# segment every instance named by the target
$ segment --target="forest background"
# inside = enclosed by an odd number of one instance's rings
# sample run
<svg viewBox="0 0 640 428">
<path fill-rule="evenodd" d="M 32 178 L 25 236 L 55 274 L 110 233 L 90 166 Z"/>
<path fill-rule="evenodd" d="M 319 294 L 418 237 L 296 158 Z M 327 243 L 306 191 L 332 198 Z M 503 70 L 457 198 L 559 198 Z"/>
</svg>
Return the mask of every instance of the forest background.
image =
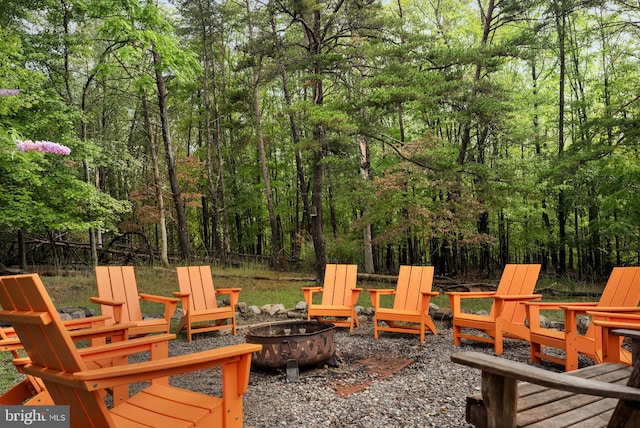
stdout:
<svg viewBox="0 0 640 428">
<path fill-rule="evenodd" d="M 357 263 L 363 273 L 394 273 L 400 264 L 432 264 L 439 276 L 499 270 L 506 263 L 541 262 L 546 273 L 590 279 L 604 278 L 614 266 L 640 263 L 640 164 L 638 160 L 640 121 L 640 2 L 624 1 L 550 0 L 394 0 L 172 0 L 5 0 L 0 3 L 0 266 L 118 263 L 188 263 L 198 259 L 225 264 L 241 256 L 263 258 L 273 269 L 296 268 L 322 272 L 326 262 Z M 70 148 L 69 154 L 24 148 L 31 141 Z"/>
</svg>

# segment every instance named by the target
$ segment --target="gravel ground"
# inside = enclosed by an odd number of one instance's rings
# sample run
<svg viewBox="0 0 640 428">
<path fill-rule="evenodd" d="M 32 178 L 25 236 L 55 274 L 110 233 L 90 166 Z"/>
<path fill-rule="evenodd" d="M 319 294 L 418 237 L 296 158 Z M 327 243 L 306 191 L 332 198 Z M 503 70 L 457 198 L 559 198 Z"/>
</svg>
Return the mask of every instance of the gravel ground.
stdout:
<svg viewBox="0 0 640 428">
<path fill-rule="evenodd" d="M 424 344 L 420 345 L 418 336 L 383 332 L 378 340 L 373 339 L 373 326 L 370 319 L 364 320 L 351 334 L 345 329 L 336 329 L 334 336 L 339 367 L 301 368 L 298 381 L 288 383 L 285 370 L 267 371 L 252 368 L 248 391 L 244 396 L 244 426 L 249 428 L 278 427 L 318 428 L 333 427 L 377 428 L 388 427 L 469 427 L 465 420 L 465 397 L 480 391 L 480 371 L 452 363 L 449 358 L 452 353 L 470 350 L 493 354 L 493 347 L 484 343 L 467 341 L 460 347 L 453 346 L 452 329 L 438 322 L 438 336 L 428 335 Z M 216 333 L 195 335 L 191 343 L 186 342 L 183 336 L 171 344 L 171 355 L 183 354 L 245 341 L 244 330 L 253 324 L 240 326 L 237 336 Z M 172 384 L 206 393 L 219 394 L 220 384 L 219 369 L 176 377 Z M 506 340 L 503 358 L 529 363 L 529 342 Z M 393 363 L 410 360 L 407 366 L 394 372 Z M 379 362 L 378 367 L 370 368 L 362 360 L 368 358 Z M 545 367 L 559 372 L 559 367 L 550 365 Z M 588 359 L 580 362 L 582 366 L 592 364 Z M 384 367 L 393 368 L 385 373 Z"/>
</svg>

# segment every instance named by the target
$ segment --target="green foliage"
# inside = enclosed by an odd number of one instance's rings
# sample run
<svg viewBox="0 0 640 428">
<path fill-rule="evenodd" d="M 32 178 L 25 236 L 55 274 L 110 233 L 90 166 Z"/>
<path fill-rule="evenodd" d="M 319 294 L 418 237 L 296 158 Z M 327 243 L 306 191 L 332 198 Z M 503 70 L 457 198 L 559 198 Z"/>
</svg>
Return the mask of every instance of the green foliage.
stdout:
<svg viewBox="0 0 640 428">
<path fill-rule="evenodd" d="M 0 202 L 0 230 L 9 231 L 20 229 L 27 231 L 41 231 L 45 229 L 67 231 L 80 231 L 95 227 L 107 230 L 115 228 L 120 215 L 128 209 L 127 204 L 117 201 L 82 180 L 83 174 L 78 174 L 83 158 L 76 155 L 87 152 L 72 135 L 76 113 L 63 105 L 55 93 L 40 86 L 44 80 L 42 75 L 20 65 L 20 56 L 14 53 L 20 51 L 19 39 L 5 31 L 0 31 L 1 48 L 8 47 L 16 52 L 0 51 L 0 88 L 19 88 L 19 93 L 8 96 L 0 96 Z M 72 155 L 68 158 L 57 154 L 34 152 L 21 152 L 15 144 L 22 139 L 53 140 L 71 146 Z"/>
</svg>

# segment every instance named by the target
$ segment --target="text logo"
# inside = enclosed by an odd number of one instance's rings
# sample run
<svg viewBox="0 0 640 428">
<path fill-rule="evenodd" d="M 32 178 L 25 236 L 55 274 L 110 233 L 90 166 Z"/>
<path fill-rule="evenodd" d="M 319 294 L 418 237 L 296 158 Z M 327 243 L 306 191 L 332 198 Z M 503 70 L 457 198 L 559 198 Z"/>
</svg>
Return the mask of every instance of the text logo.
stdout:
<svg viewBox="0 0 640 428">
<path fill-rule="evenodd" d="M 70 422 L 69 405 L 55 405 L 53 406 L 0 406 L 0 426 L 8 428 L 23 427 L 48 428 L 70 428 Z"/>
</svg>

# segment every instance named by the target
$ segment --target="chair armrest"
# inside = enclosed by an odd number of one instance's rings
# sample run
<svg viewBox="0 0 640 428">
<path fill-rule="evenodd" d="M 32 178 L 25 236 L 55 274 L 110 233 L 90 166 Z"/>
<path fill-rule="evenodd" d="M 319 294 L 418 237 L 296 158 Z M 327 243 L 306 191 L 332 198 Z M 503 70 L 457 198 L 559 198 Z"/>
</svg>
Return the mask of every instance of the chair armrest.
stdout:
<svg viewBox="0 0 640 428">
<path fill-rule="evenodd" d="M 392 289 L 368 289 L 368 291 L 371 295 L 375 294 L 384 295 L 388 295 L 395 294 L 396 292 L 396 290 Z"/>
<path fill-rule="evenodd" d="M 216 294 L 227 294 L 238 293 L 242 291 L 242 288 L 216 288 Z"/>
<path fill-rule="evenodd" d="M 462 313 L 462 299 L 477 298 L 493 298 L 496 292 L 490 291 L 488 292 L 445 292 L 445 294 L 449 296 L 449 306 L 452 312 L 454 318 Z"/>
<path fill-rule="evenodd" d="M 380 306 L 380 296 L 383 295 L 394 295 L 397 291 L 393 289 L 370 289 L 367 291 L 369 291 L 371 299 L 372 304 L 375 309 L 378 309 Z"/>
<path fill-rule="evenodd" d="M 610 312 L 614 313 L 628 313 L 628 315 L 624 315 L 620 314 L 622 316 L 628 316 L 632 315 L 635 311 L 636 313 L 640 312 L 640 307 L 633 307 L 625 306 L 623 307 L 597 307 L 594 312 L 598 312 L 605 313 Z M 594 308 L 590 307 L 584 307 L 580 305 L 572 305 L 566 307 L 575 310 L 584 310 L 589 311 Z M 579 309 L 573 309 L 577 307 Z"/>
<path fill-rule="evenodd" d="M 157 303 L 168 304 L 177 304 L 179 300 L 178 298 L 147 294 L 143 293 L 142 293 L 138 295 L 141 300 L 144 300 Z"/>
<path fill-rule="evenodd" d="M 175 292 L 175 291 L 171 294 L 177 298 L 183 298 L 191 296 L 191 293 L 187 292 L 183 293 L 184 292 Z"/>
<path fill-rule="evenodd" d="M 120 323 L 122 320 L 122 309 L 125 304 L 125 301 L 116 301 L 99 297 L 90 297 L 90 300 L 94 303 L 102 305 L 111 306 L 113 309 L 113 317 L 115 323 Z"/>
<path fill-rule="evenodd" d="M 307 307 L 309 307 L 312 305 L 313 293 L 320 292 L 322 292 L 323 288 L 324 287 L 317 286 L 313 287 L 304 287 L 302 288 L 304 296 L 305 302 L 307 303 Z"/>
<path fill-rule="evenodd" d="M 168 322 L 170 322 L 171 318 L 175 312 L 178 303 L 180 299 L 173 297 L 169 297 L 147 294 L 142 293 L 138 295 L 139 299 L 151 302 L 163 304 L 165 306 L 164 315 L 164 319 Z"/>
<path fill-rule="evenodd" d="M 190 302 L 191 298 L 191 293 L 187 292 L 174 292 L 172 293 L 177 299 L 178 297 L 181 301 L 182 309 L 186 312 L 191 306 Z"/>
<path fill-rule="evenodd" d="M 136 326 L 136 324 L 131 322 L 121 323 L 106 326 L 100 326 L 92 328 L 79 329 L 70 331 L 69 334 L 74 341 L 76 341 L 106 337 L 112 337 L 112 340 L 127 340 L 129 335 L 128 330 Z"/>
<path fill-rule="evenodd" d="M 22 349 L 23 349 L 22 343 L 21 343 L 20 339 L 16 336 L 17 337 L 12 337 L 5 339 L 0 340 L 0 351 L 10 352 L 11 351 L 16 351 Z"/>
<path fill-rule="evenodd" d="M 640 320 L 640 313 L 624 313 L 601 311 L 597 310 L 595 311 L 587 311 L 587 315 L 593 316 L 595 318 L 620 319 L 623 320 Z M 640 312 L 640 308 L 637 308 L 636 312 Z"/>
<path fill-rule="evenodd" d="M 542 299 L 543 296 L 540 294 L 533 294 L 529 295 L 513 295 L 495 296 L 494 299 L 497 300 L 516 301 L 521 300 L 526 301 L 531 300 Z"/>
<path fill-rule="evenodd" d="M 119 337 L 119 340 L 124 340 L 128 338 L 128 329 L 136 325 L 134 323 L 120 324 L 116 324 L 109 326 L 99 325 L 111 317 L 108 316 L 95 316 L 98 325 L 94 327 L 84 327 L 92 324 L 82 319 L 65 321 L 62 322 L 69 331 L 72 340 L 77 341 L 92 339 L 100 337 Z M 0 340 L 0 351 L 13 351 L 23 349 L 23 345 L 12 328 L 5 328 L 3 331 L 7 334 L 8 338 Z"/>
<path fill-rule="evenodd" d="M 420 293 L 424 296 L 425 295 L 427 295 L 431 297 L 435 297 L 439 296 L 440 292 L 435 291 L 431 291 L 429 292 L 424 292 Z"/>
<path fill-rule="evenodd" d="M 496 292 L 494 291 L 463 291 L 461 292 L 445 292 L 446 295 L 453 296 L 459 296 L 462 298 L 487 298 L 492 297 L 494 296 Z"/>
<path fill-rule="evenodd" d="M 122 306 L 126 303 L 123 301 L 116 301 L 102 298 L 98 297 L 90 297 L 90 300 L 94 303 L 102 305 L 112 306 L 114 307 L 118 306 Z"/>
<path fill-rule="evenodd" d="M 181 355 L 162 359 L 118 366 L 77 372 L 69 376 L 69 381 L 78 386 L 78 381 L 86 390 L 94 391 L 156 378 L 170 376 L 220 365 L 225 366 L 232 363 L 240 363 L 245 370 L 237 370 L 235 382 L 242 393 L 246 390 L 252 353 L 262 350 L 262 345 L 245 343 L 218 348 L 185 355 Z M 49 376 L 46 369 L 40 369 L 35 366 L 27 365 L 22 371 L 45 379 Z"/>
<path fill-rule="evenodd" d="M 100 325 L 104 325 L 106 321 L 110 319 L 110 317 L 106 315 L 95 315 L 82 318 L 68 320 L 64 320 L 63 323 L 66 329 L 70 331 L 77 329 L 92 328 Z"/>
<path fill-rule="evenodd" d="M 640 402 L 640 388 L 631 387 L 623 385 L 581 378 L 567 374 L 553 372 L 530 365 L 478 352 L 462 352 L 451 355 L 452 362 L 482 370 L 484 379 L 486 373 L 508 379 L 524 381 L 551 388 L 575 393 Z"/>
<path fill-rule="evenodd" d="M 237 304 L 239 299 L 239 295 L 242 289 L 243 288 L 223 288 L 219 289 L 215 289 L 216 295 L 220 294 L 229 296 L 230 304 L 231 308 L 235 309 L 235 307 Z"/>
<path fill-rule="evenodd" d="M 117 357 L 126 356 L 143 352 L 150 352 L 153 360 L 157 358 L 168 358 L 168 342 L 176 338 L 176 334 L 155 334 L 153 335 L 100 345 L 77 349 L 84 361 L 110 360 Z"/>
<path fill-rule="evenodd" d="M 534 301 L 530 302 L 522 302 L 529 307 L 538 307 L 542 310 L 558 310 L 562 308 L 560 307 L 567 306 L 578 306 L 575 302 L 551 302 Z M 579 306 L 587 306 L 591 307 L 596 306 L 599 302 L 580 302 Z"/>
</svg>

